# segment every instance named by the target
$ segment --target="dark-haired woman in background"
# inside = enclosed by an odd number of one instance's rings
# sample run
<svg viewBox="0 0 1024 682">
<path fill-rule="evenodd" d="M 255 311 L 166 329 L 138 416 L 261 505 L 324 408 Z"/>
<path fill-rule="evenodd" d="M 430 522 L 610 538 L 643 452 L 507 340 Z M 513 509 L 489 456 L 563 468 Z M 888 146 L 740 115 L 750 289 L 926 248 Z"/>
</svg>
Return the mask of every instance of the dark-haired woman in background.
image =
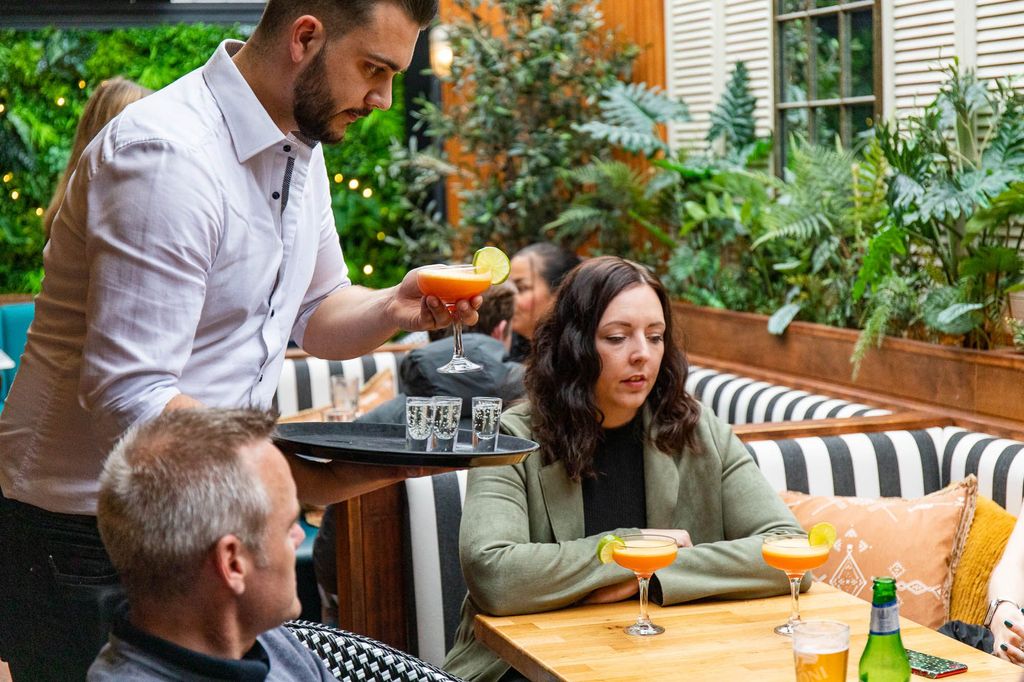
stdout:
<svg viewBox="0 0 1024 682">
<path fill-rule="evenodd" d="M 614 564 L 602 565 L 594 558 L 598 539 L 606 533 L 625 534 L 642 530 L 674 537 L 681 548 L 673 565 L 658 572 L 651 582 L 651 600 L 666 605 L 702 598 L 751 598 L 788 593 L 785 575 L 765 565 L 761 557 L 762 534 L 800 530 L 796 520 L 769 486 L 749 454 L 728 427 L 683 390 L 688 366 L 674 342 L 670 302 L 661 282 L 642 266 L 613 256 L 585 261 L 564 280 L 553 310 L 539 326 L 525 376 L 529 401 L 506 412 L 501 421 L 504 432 L 538 441 L 540 449 L 520 465 L 470 470 L 460 537 L 460 558 L 469 590 L 455 644 L 446 661 L 446 670 L 473 682 L 521 678 L 473 636 L 473 619 L 477 613 L 507 615 L 553 610 L 581 603 L 608 603 L 632 597 L 637 591 L 636 577 Z"/>
<path fill-rule="evenodd" d="M 540 242 L 525 247 L 514 254 L 511 260 L 510 278 L 517 290 L 516 307 L 512 322 L 513 338 L 509 359 L 522 362 L 529 356 L 532 342 L 538 323 L 553 305 L 556 290 L 569 271 L 581 262 L 581 258 L 571 251 L 552 243 Z"/>
</svg>

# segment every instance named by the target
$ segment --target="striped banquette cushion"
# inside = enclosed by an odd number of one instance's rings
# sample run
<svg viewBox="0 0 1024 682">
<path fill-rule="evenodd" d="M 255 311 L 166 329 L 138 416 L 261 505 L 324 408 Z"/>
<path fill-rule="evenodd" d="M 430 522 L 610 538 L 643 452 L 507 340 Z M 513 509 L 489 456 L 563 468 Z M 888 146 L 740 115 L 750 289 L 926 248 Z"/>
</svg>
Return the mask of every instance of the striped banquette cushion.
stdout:
<svg viewBox="0 0 1024 682">
<path fill-rule="evenodd" d="M 956 427 L 947 427 L 944 431 L 944 442 L 942 458 L 942 479 L 944 483 L 959 480 L 973 473 L 978 477 L 978 493 L 990 498 L 1015 516 L 1019 516 L 1024 496 L 1024 442 L 971 431 Z"/>
<path fill-rule="evenodd" d="M 274 399 L 274 407 L 283 418 L 306 409 L 324 407 L 331 404 L 331 387 L 330 377 L 334 375 L 357 376 L 365 382 L 378 372 L 387 369 L 391 370 L 396 386 L 396 392 L 401 392 L 399 369 L 404 353 L 377 352 L 352 359 L 340 361 L 330 361 L 312 357 L 296 358 L 287 358 L 284 363 Z"/>
<path fill-rule="evenodd" d="M 411 588 L 407 592 L 413 595 L 413 603 L 410 607 L 410 651 L 427 662 L 440 666 L 452 645 L 460 619 L 460 609 L 467 590 L 461 571 L 459 556 L 459 530 L 467 480 L 466 471 L 453 472 L 406 480 L 405 486 L 408 503 L 405 518 L 409 549 L 407 556 L 411 557 Z"/>
<path fill-rule="evenodd" d="M 687 391 L 710 408 L 720 418 L 731 424 L 744 424 L 864 416 L 886 415 L 889 411 L 771 383 L 691 364 L 686 384 Z"/>
<path fill-rule="evenodd" d="M 746 445 L 768 480 L 776 490 L 790 490 L 813 494 L 870 497 L 920 497 L 974 473 L 978 477 L 980 494 L 986 495 L 1015 515 L 1019 514 L 1024 491 L 1024 443 L 954 427 L 775 440 L 750 441 Z"/>
</svg>

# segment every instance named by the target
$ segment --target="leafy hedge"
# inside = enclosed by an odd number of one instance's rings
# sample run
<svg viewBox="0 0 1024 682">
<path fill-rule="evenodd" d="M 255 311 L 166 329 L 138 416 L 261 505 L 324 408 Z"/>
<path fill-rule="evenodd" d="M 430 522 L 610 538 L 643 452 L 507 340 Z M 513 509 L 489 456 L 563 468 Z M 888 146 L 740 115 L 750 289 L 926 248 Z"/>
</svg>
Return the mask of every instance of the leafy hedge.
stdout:
<svg viewBox="0 0 1024 682">
<path fill-rule="evenodd" d="M 42 276 L 42 214 L 66 163 L 78 118 L 94 86 L 103 79 L 119 74 L 156 90 L 203 64 L 222 39 L 247 37 L 251 27 L 192 24 L 102 31 L 48 30 L 21 31 L 0 30 L 0 250 L 0 293 L 38 291 Z M 336 220 L 353 280 L 373 287 L 394 284 L 406 267 L 405 245 L 390 237 L 403 213 L 396 208 L 398 187 L 392 184 L 378 185 L 377 177 L 390 161 L 389 145 L 393 139 L 405 139 L 401 86 L 396 82 L 395 105 L 389 112 L 378 112 L 350 127 L 345 143 L 324 148 L 329 173 L 340 182 L 332 182 Z M 353 189 L 348 185 L 353 178 L 359 185 Z"/>
</svg>

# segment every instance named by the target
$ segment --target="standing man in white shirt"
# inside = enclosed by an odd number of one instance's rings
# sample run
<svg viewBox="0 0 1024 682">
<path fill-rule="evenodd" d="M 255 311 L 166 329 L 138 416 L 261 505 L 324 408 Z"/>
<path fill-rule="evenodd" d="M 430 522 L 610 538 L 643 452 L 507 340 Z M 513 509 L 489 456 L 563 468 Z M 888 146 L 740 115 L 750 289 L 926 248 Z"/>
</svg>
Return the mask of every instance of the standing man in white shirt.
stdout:
<svg viewBox="0 0 1024 682">
<path fill-rule="evenodd" d="M 225 41 L 203 67 L 128 108 L 90 143 L 74 173 L 44 254 L 45 278 L 21 366 L 0 422 L 0 657 L 9 662 L 15 680 L 80 680 L 107 635 L 109 617 L 122 593 L 95 526 L 99 474 L 106 454 L 129 427 L 181 406 L 270 406 L 289 337 L 315 356 L 353 358 L 374 348 L 398 330 L 434 329 L 449 322 L 441 301 L 421 297 L 412 272 L 395 288 L 377 291 L 350 285 L 334 222 L 321 143 L 340 142 L 348 125 L 373 110 L 389 108 L 393 75 L 408 67 L 418 34 L 435 17 L 438 0 L 271 0 L 249 42 Z M 335 502 L 408 476 L 414 472 L 376 467 L 314 465 L 288 458 L 301 498 L 313 502 Z M 464 322 L 475 323 L 480 297 L 458 303 Z"/>
</svg>

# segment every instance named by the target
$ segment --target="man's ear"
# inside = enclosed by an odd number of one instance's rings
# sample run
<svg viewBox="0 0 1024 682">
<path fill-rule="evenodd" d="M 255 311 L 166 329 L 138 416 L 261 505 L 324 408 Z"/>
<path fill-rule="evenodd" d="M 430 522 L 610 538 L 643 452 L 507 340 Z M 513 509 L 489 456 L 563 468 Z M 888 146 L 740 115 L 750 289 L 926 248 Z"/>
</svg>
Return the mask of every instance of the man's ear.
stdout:
<svg viewBox="0 0 1024 682">
<path fill-rule="evenodd" d="M 244 593 L 246 580 L 253 567 L 251 556 L 240 539 L 231 533 L 220 538 L 211 550 L 211 558 L 217 576 L 227 588 L 237 595 Z"/>
<path fill-rule="evenodd" d="M 299 17 L 292 23 L 289 38 L 289 52 L 293 63 L 300 64 L 316 54 L 326 39 L 326 33 L 322 21 L 311 15 L 304 15 Z"/>
<path fill-rule="evenodd" d="M 491 337 L 500 341 L 504 341 L 509 331 L 509 322 L 506 320 L 502 320 L 494 327 L 490 334 Z"/>
</svg>

